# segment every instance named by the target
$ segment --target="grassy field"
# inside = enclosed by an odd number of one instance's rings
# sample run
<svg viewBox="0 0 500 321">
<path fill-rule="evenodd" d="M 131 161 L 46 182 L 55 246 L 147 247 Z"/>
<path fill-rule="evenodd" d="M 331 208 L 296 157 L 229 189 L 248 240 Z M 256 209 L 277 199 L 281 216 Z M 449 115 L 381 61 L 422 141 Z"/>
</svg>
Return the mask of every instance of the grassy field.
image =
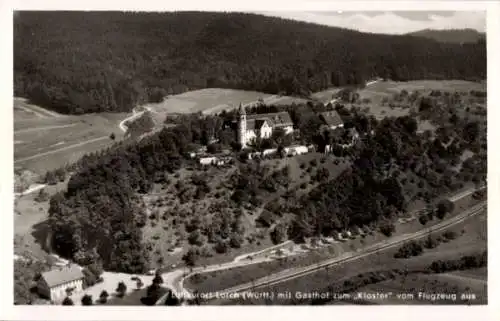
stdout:
<svg viewBox="0 0 500 321">
<path fill-rule="evenodd" d="M 394 305 L 401 304 L 405 305 L 440 304 L 487 304 L 487 284 L 485 280 L 466 278 L 458 278 L 454 277 L 456 272 L 451 273 L 435 274 L 426 274 L 420 273 L 406 276 L 399 276 L 392 280 L 385 281 L 360 288 L 358 292 L 377 293 L 393 293 L 388 299 L 380 300 L 369 300 L 369 303 L 378 304 L 389 304 Z M 455 295 L 440 300 L 423 295 L 423 293 L 429 294 L 446 293 Z M 483 270 L 481 269 L 469 270 L 472 273 Z M 466 294 L 469 299 L 464 299 Z M 468 271 L 459 271 L 462 272 L 470 272 Z"/>
<path fill-rule="evenodd" d="M 61 115 L 31 104 L 20 98 L 14 98 L 14 166 L 24 168 L 42 174 L 46 171 L 57 168 L 67 163 L 76 161 L 85 154 L 111 146 L 114 142 L 108 137 L 112 132 L 118 141 L 123 135 L 118 126 L 119 122 L 128 115 L 124 113 L 116 114 L 105 113 L 76 116 Z"/>
<path fill-rule="evenodd" d="M 367 87 L 358 91 L 361 101 L 368 99 L 371 102 L 361 104 L 362 109 L 368 107 L 371 114 L 380 119 L 389 116 L 393 116 L 397 117 L 407 115 L 411 109 L 398 107 L 392 108 L 382 103 L 383 100 L 389 98 L 405 89 L 410 93 L 417 91 L 421 93 L 428 93 L 433 90 L 448 91 L 468 92 L 472 90 L 481 91 L 486 91 L 486 83 L 482 83 L 457 80 L 448 80 L 444 81 L 432 80 L 420 80 L 416 81 L 401 82 L 391 81 L 381 81 Z M 424 124 L 418 128 L 421 131 L 428 129 L 433 129 L 431 124 Z"/>
<path fill-rule="evenodd" d="M 216 113 L 238 107 L 240 103 L 245 104 L 255 103 L 261 98 L 266 104 L 273 105 L 291 104 L 293 102 L 304 102 L 304 99 L 284 96 L 282 97 L 274 95 L 266 94 L 259 92 L 229 89 L 209 88 L 207 89 L 191 91 L 181 94 L 169 96 L 161 103 L 147 105 L 157 112 L 165 114 L 172 113 L 189 113 L 202 112 L 208 114 Z"/>
</svg>

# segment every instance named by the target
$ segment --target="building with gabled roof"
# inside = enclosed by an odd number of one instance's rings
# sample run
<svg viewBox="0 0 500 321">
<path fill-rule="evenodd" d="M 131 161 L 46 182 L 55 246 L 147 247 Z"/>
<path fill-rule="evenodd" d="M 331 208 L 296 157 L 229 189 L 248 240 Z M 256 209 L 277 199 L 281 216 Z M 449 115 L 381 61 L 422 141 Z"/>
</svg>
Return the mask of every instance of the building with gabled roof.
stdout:
<svg viewBox="0 0 500 321">
<path fill-rule="evenodd" d="M 331 111 L 328 111 L 320 113 L 320 117 L 325 123 L 328 127 L 330 129 L 334 129 L 345 126 L 342 119 L 338 112 L 334 110 Z"/>
<path fill-rule="evenodd" d="M 289 134 L 293 132 L 293 122 L 288 112 L 284 112 L 261 114 L 255 114 L 247 115 L 244 106 L 240 104 L 238 111 L 239 118 L 238 123 L 238 141 L 244 149 L 250 142 L 258 137 L 262 139 L 271 137 L 274 130 L 280 128 L 284 130 L 285 134 Z"/>
<path fill-rule="evenodd" d="M 54 302 L 61 302 L 67 295 L 67 289 L 70 289 L 74 292 L 82 291 L 84 275 L 80 267 L 76 265 L 69 265 L 58 268 L 42 273 L 38 281 L 37 286 L 38 293 Z"/>
</svg>

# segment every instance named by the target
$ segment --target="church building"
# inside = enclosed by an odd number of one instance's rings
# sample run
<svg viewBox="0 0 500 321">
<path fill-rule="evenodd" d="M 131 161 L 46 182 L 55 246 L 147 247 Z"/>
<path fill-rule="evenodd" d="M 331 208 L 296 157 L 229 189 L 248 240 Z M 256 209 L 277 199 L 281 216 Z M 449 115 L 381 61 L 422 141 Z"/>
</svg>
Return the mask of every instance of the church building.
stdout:
<svg viewBox="0 0 500 321">
<path fill-rule="evenodd" d="M 247 115 L 244 106 L 240 105 L 238 111 L 238 141 L 243 148 L 247 147 L 251 142 L 254 139 L 258 137 L 262 139 L 271 137 L 274 130 L 281 127 L 287 135 L 293 132 L 293 123 L 288 112 L 284 112 L 261 114 L 255 114 Z"/>
</svg>

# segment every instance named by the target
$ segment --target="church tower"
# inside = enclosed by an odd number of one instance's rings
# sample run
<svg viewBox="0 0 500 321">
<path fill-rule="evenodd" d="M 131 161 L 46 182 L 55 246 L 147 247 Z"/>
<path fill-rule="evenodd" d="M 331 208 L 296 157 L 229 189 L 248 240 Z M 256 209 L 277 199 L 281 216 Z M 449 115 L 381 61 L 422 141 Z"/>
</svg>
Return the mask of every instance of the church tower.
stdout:
<svg viewBox="0 0 500 321">
<path fill-rule="evenodd" d="M 243 149 L 244 147 L 245 149 L 247 140 L 246 141 L 247 135 L 247 122 L 245 109 L 242 105 L 241 103 L 240 103 L 238 111 L 239 120 L 238 125 L 238 141 L 241 145 Z"/>
</svg>

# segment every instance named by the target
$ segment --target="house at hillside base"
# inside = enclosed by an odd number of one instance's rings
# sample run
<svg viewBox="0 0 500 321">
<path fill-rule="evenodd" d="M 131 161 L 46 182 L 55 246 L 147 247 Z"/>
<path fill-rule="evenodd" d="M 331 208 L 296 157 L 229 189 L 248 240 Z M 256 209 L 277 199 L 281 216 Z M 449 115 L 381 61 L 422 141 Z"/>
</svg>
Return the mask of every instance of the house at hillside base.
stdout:
<svg viewBox="0 0 500 321">
<path fill-rule="evenodd" d="M 38 281 L 37 288 L 39 294 L 44 297 L 49 299 L 53 302 L 62 302 L 67 295 L 67 289 L 72 289 L 72 293 L 78 292 L 83 290 L 83 282 L 84 276 L 81 270 L 81 268 L 75 265 L 68 265 L 68 266 L 57 268 L 43 273 Z"/>
</svg>

